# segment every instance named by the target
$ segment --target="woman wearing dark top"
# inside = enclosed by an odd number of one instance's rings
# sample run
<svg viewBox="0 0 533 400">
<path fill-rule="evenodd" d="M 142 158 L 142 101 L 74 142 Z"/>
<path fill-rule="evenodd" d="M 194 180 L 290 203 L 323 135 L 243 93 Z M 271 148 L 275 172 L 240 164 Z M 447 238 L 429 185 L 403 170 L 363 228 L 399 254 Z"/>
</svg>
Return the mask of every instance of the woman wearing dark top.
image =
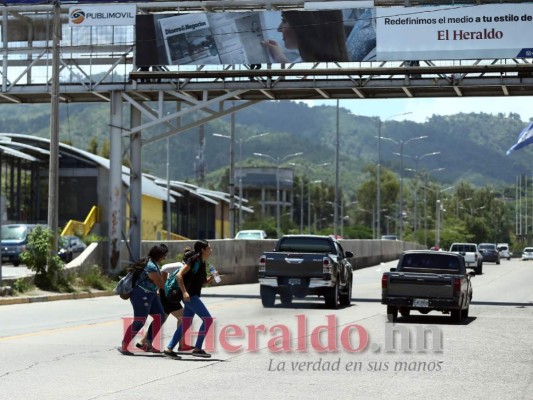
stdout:
<svg viewBox="0 0 533 400">
<path fill-rule="evenodd" d="M 212 277 L 207 277 L 206 262 L 211 254 L 212 250 L 207 241 L 201 240 L 195 243 L 194 248 L 194 252 L 187 253 L 184 260 L 186 264 L 180 270 L 177 275 L 178 282 L 183 295 L 183 299 L 185 307 L 183 314 L 183 323 L 178 327 L 163 354 L 168 357 L 176 359 L 180 358 L 173 350 L 178 342 L 191 326 L 194 315 L 198 315 L 203 320 L 199 333 L 192 355 L 199 357 L 212 357 L 201 348 L 206 335 L 212 323 L 212 317 L 200 298 L 202 286 L 210 282 Z"/>
<path fill-rule="evenodd" d="M 147 351 L 160 352 L 160 350 L 153 348 L 152 341 L 157 335 L 166 318 L 166 314 L 163 309 L 161 302 L 158 295 L 158 289 L 165 287 L 158 264 L 162 262 L 166 256 L 168 248 L 157 245 L 151 248 L 147 257 L 141 260 L 137 263 L 137 267 L 144 265 L 143 270 L 140 275 L 131 294 L 130 301 L 133 307 L 134 313 L 134 320 L 126 330 L 121 345 L 118 349 L 123 355 L 132 355 L 128 348 L 135 335 L 139 332 L 146 322 L 147 315 L 151 315 L 154 319 L 148 328 L 148 332 L 145 344 L 143 350 Z"/>
</svg>

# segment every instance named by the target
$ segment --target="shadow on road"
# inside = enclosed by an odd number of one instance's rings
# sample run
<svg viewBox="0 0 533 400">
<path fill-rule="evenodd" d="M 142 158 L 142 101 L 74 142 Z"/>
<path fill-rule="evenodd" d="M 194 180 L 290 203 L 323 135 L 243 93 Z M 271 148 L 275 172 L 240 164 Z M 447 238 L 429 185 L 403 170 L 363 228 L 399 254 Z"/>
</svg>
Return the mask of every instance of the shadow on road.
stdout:
<svg viewBox="0 0 533 400">
<path fill-rule="evenodd" d="M 470 316 L 460 322 L 462 323 L 457 323 L 448 315 L 421 315 L 423 314 L 415 315 L 417 314 L 406 317 L 398 317 L 396 323 L 400 324 L 403 323 L 430 324 L 449 325 L 468 325 L 476 320 L 476 317 Z"/>
</svg>

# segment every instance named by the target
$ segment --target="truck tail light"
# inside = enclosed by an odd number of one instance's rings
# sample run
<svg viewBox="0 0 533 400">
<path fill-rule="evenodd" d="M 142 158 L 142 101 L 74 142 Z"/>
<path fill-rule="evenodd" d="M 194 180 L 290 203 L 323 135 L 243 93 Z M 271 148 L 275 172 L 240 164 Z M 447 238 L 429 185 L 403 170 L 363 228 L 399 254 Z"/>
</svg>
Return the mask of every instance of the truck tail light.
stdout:
<svg viewBox="0 0 533 400">
<path fill-rule="evenodd" d="M 263 273 L 267 272 L 266 271 L 266 258 L 264 255 L 260 257 L 259 261 L 259 265 L 258 272 Z"/>
<path fill-rule="evenodd" d="M 382 289 L 387 289 L 388 287 L 388 276 L 384 274 L 383 275 L 381 281 L 381 285 Z"/>
<path fill-rule="evenodd" d="M 331 274 L 332 272 L 332 266 L 328 257 L 324 257 L 323 260 L 323 273 L 326 274 Z"/>
<path fill-rule="evenodd" d="M 453 281 L 453 289 L 454 293 L 459 293 L 461 288 L 461 279 L 456 277 Z"/>
<path fill-rule="evenodd" d="M 478 256 L 476 252 L 475 257 L 475 261 L 479 260 L 478 259 Z"/>
</svg>

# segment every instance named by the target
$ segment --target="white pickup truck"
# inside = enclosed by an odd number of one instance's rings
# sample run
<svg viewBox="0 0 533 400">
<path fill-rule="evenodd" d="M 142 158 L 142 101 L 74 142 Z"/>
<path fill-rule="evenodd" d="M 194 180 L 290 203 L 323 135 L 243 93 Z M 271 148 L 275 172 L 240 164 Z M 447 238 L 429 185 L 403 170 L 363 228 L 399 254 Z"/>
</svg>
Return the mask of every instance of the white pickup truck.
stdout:
<svg viewBox="0 0 533 400">
<path fill-rule="evenodd" d="M 477 275 L 482 275 L 482 269 L 483 259 L 481 254 L 478 249 L 477 244 L 473 243 L 453 243 L 448 251 L 460 254 L 464 257 L 466 267 L 474 269 Z"/>
</svg>

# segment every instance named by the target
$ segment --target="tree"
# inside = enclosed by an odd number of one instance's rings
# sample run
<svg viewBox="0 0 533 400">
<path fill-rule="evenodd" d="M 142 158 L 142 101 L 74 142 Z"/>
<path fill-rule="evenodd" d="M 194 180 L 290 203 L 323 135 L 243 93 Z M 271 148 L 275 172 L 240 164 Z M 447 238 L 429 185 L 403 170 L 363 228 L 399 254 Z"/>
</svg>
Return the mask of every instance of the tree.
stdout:
<svg viewBox="0 0 533 400">
<path fill-rule="evenodd" d="M 384 216 L 384 209 L 390 215 L 395 214 L 396 206 L 396 200 L 398 199 L 400 186 L 395 174 L 389 169 L 382 167 L 380 172 L 381 182 L 381 186 L 380 201 L 382 212 L 380 213 L 381 217 L 381 226 L 383 226 Z M 377 169 L 375 165 L 367 165 L 363 171 L 370 174 L 369 179 L 363 182 L 359 187 L 357 191 L 357 198 L 360 208 L 369 211 L 373 210 L 375 213 L 377 193 L 376 176 Z M 371 222 L 373 218 L 370 213 L 365 213 L 365 221 Z"/>
<path fill-rule="evenodd" d="M 98 154 L 98 142 L 97 138 L 93 136 L 90 140 L 87 147 L 87 151 L 93 154 Z"/>
</svg>

